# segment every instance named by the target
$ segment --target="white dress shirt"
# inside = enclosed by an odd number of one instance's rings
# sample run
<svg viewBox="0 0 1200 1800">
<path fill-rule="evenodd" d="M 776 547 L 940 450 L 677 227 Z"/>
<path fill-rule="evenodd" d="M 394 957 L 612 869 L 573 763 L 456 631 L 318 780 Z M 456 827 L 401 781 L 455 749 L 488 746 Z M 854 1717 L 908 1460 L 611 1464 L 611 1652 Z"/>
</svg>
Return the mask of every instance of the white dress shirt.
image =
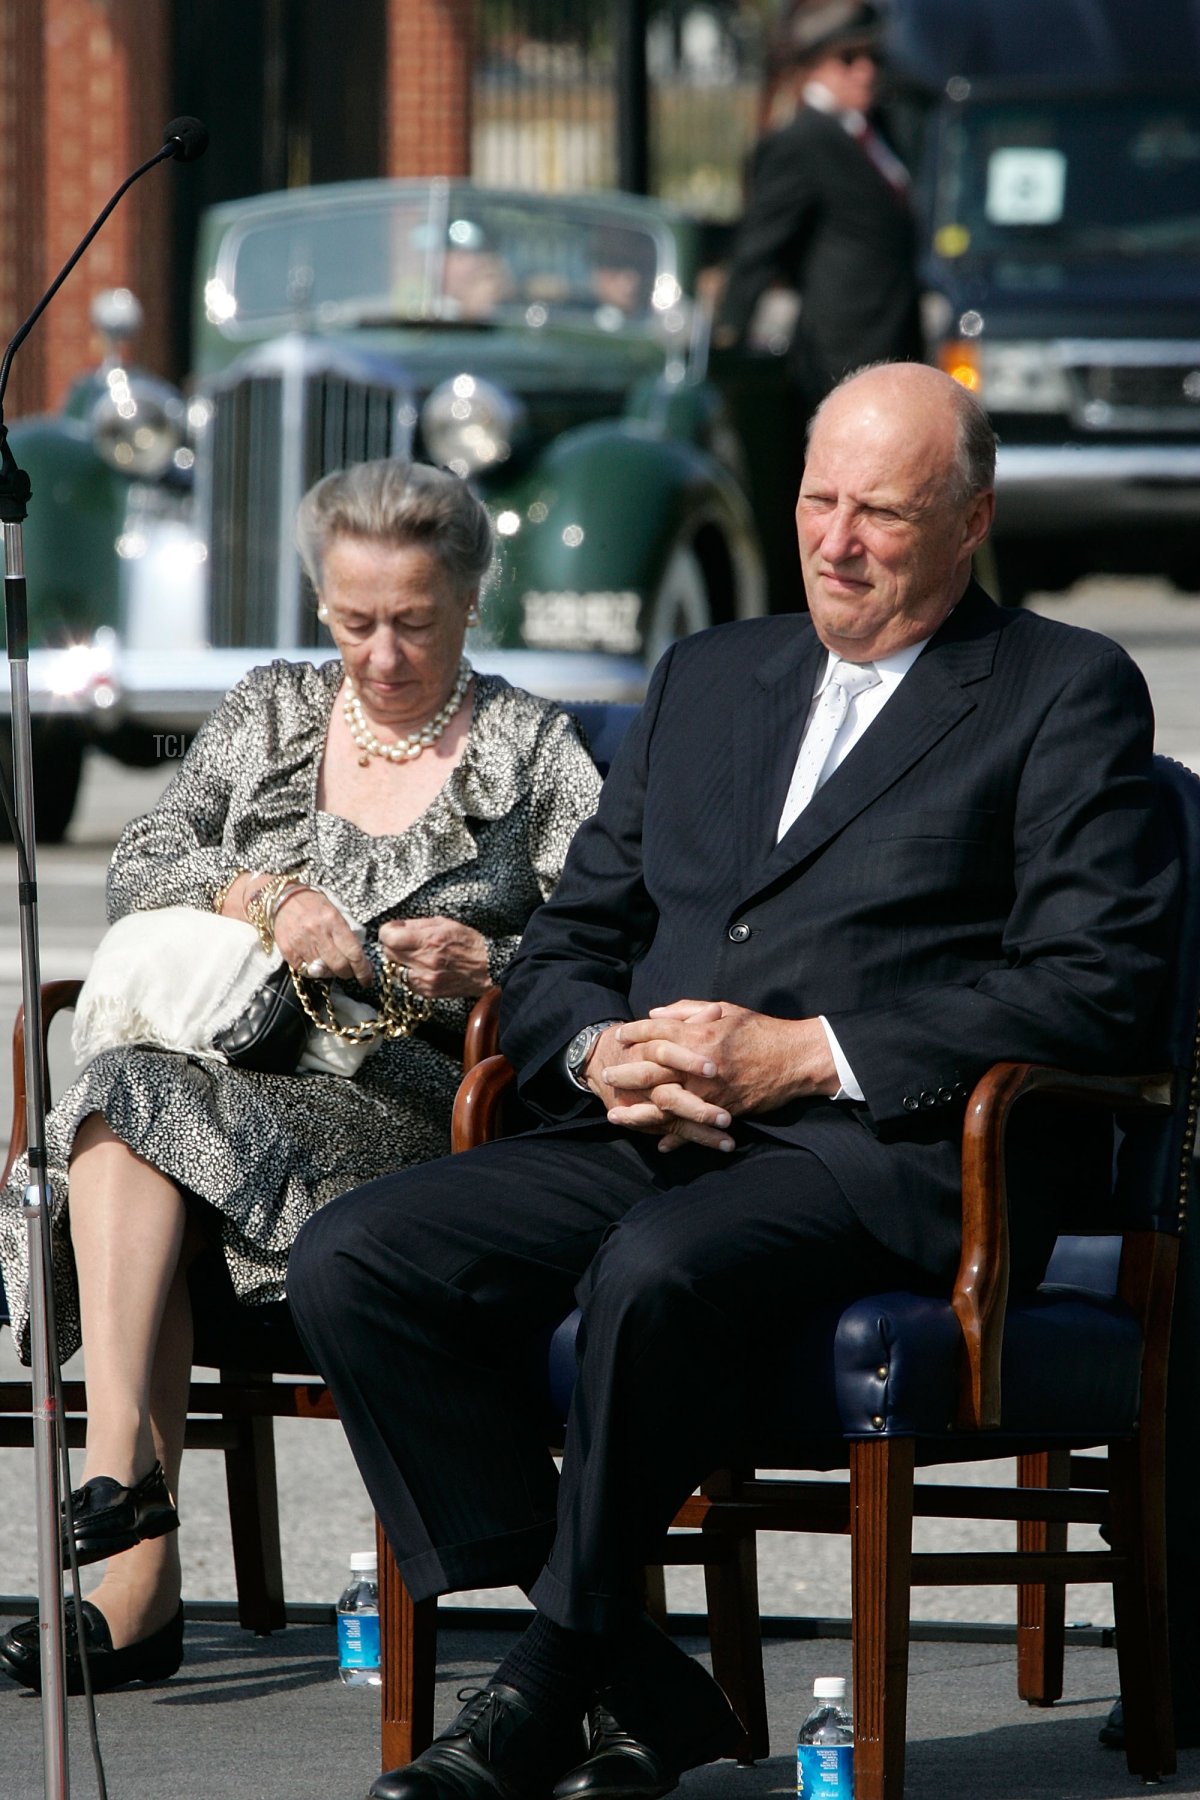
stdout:
<svg viewBox="0 0 1200 1800">
<path fill-rule="evenodd" d="M 817 790 L 840 764 L 882 711 L 930 639 L 926 638 L 889 656 L 871 660 L 880 678 L 879 683 L 853 698 L 821 771 Z M 826 1017 L 820 1015 L 840 1082 L 839 1090 L 833 1097 L 838 1100 L 864 1101 L 865 1095 Z M 835 652 L 828 651 L 804 725 L 806 735 L 837 657 Z"/>
</svg>

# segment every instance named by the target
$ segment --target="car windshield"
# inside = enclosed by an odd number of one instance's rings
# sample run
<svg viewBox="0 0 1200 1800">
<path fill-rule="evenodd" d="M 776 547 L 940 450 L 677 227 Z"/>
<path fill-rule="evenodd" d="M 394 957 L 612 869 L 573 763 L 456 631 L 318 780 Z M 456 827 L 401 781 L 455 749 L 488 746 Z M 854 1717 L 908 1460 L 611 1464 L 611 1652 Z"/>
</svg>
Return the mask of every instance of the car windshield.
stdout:
<svg viewBox="0 0 1200 1800">
<path fill-rule="evenodd" d="M 582 317 L 609 331 L 648 327 L 679 300 L 669 237 L 596 205 L 532 203 L 437 185 L 421 192 L 319 198 L 234 228 L 225 241 L 205 296 L 209 321 L 231 331 L 313 322 L 321 325 L 405 321 L 482 325 L 515 318 L 539 326 L 558 313 Z"/>
<path fill-rule="evenodd" d="M 998 259 L 1017 271 L 1047 270 L 1096 258 L 1194 257 L 1200 253 L 1200 98 L 1165 99 L 1125 96 L 968 103 L 949 125 L 939 183 L 933 246 L 940 256 Z"/>
</svg>

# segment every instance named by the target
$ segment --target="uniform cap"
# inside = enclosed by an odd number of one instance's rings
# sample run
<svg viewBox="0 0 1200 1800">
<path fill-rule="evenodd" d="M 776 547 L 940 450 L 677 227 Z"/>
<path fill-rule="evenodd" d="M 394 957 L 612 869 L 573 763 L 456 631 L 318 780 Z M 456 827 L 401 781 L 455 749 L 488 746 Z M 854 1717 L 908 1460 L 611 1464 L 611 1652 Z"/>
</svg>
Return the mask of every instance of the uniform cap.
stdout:
<svg viewBox="0 0 1200 1800">
<path fill-rule="evenodd" d="M 882 22 L 879 8 L 867 0 L 824 0 L 823 4 L 806 7 L 795 15 L 788 27 L 786 37 L 787 52 L 791 60 L 805 62 L 818 60 L 825 55 L 842 49 L 861 46 L 864 51 L 878 50 L 882 36 Z"/>
</svg>

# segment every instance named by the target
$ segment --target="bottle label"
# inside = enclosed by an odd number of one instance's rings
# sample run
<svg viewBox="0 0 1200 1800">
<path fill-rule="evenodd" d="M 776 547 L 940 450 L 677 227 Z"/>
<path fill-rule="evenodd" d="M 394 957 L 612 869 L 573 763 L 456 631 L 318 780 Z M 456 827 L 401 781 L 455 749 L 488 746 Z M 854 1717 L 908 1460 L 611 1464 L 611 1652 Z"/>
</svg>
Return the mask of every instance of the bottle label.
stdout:
<svg viewBox="0 0 1200 1800">
<path fill-rule="evenodd" d="M 854 1790 L 853 1775 L 853 1744 L 813 1744 L 797 1745 L 797 1793 L 801 1800 L 852 1800 Z"/>
<path fill-rule="evenodd" d="M 339 1666 L 343 1668 L 377 1670 L 380 1666 L 380 1626 L 378 1612 L 352 1612 L 338 1615 Z"/>
</svg>

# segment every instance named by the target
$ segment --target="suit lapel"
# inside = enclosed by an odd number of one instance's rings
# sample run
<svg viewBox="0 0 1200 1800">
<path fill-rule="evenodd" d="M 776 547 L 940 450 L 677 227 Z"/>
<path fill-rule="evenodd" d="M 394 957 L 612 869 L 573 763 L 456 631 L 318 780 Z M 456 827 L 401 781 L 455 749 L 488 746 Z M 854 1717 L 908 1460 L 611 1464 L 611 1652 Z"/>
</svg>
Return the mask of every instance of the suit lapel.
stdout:
<svg viewBox="0 0 1200 1800">
<path fill-rule="evenodd" d="M 781 841 L 763 858 L 747 859 L 744 893 L 758 891 L 816 852 L 856 816 L 905 776 L 927 753 L 976 708 L 969 685 L 990 676 L 1002 614 L 981 590 L 972 585 L 950 618 L 920 656 L 876 720 L 818 792 Z M 771 827 L 771 838 L 784 797 L 781 791 Z M 816 662 L 807 692 L 811 699 Z"/>
<path fill-rule="evenodd" d="M 760 665 L 751 676 L 749 704 L 740 710 L 734 728 L 732 748 L 735 807 L 733 838 L 737 849 L 736 871 L 759 867 L 775 842 L 775 834 L 819 672 L 827 654 L 806 618 L 797 622 L 797 635 L 787 647 Z"/>
</svg>

